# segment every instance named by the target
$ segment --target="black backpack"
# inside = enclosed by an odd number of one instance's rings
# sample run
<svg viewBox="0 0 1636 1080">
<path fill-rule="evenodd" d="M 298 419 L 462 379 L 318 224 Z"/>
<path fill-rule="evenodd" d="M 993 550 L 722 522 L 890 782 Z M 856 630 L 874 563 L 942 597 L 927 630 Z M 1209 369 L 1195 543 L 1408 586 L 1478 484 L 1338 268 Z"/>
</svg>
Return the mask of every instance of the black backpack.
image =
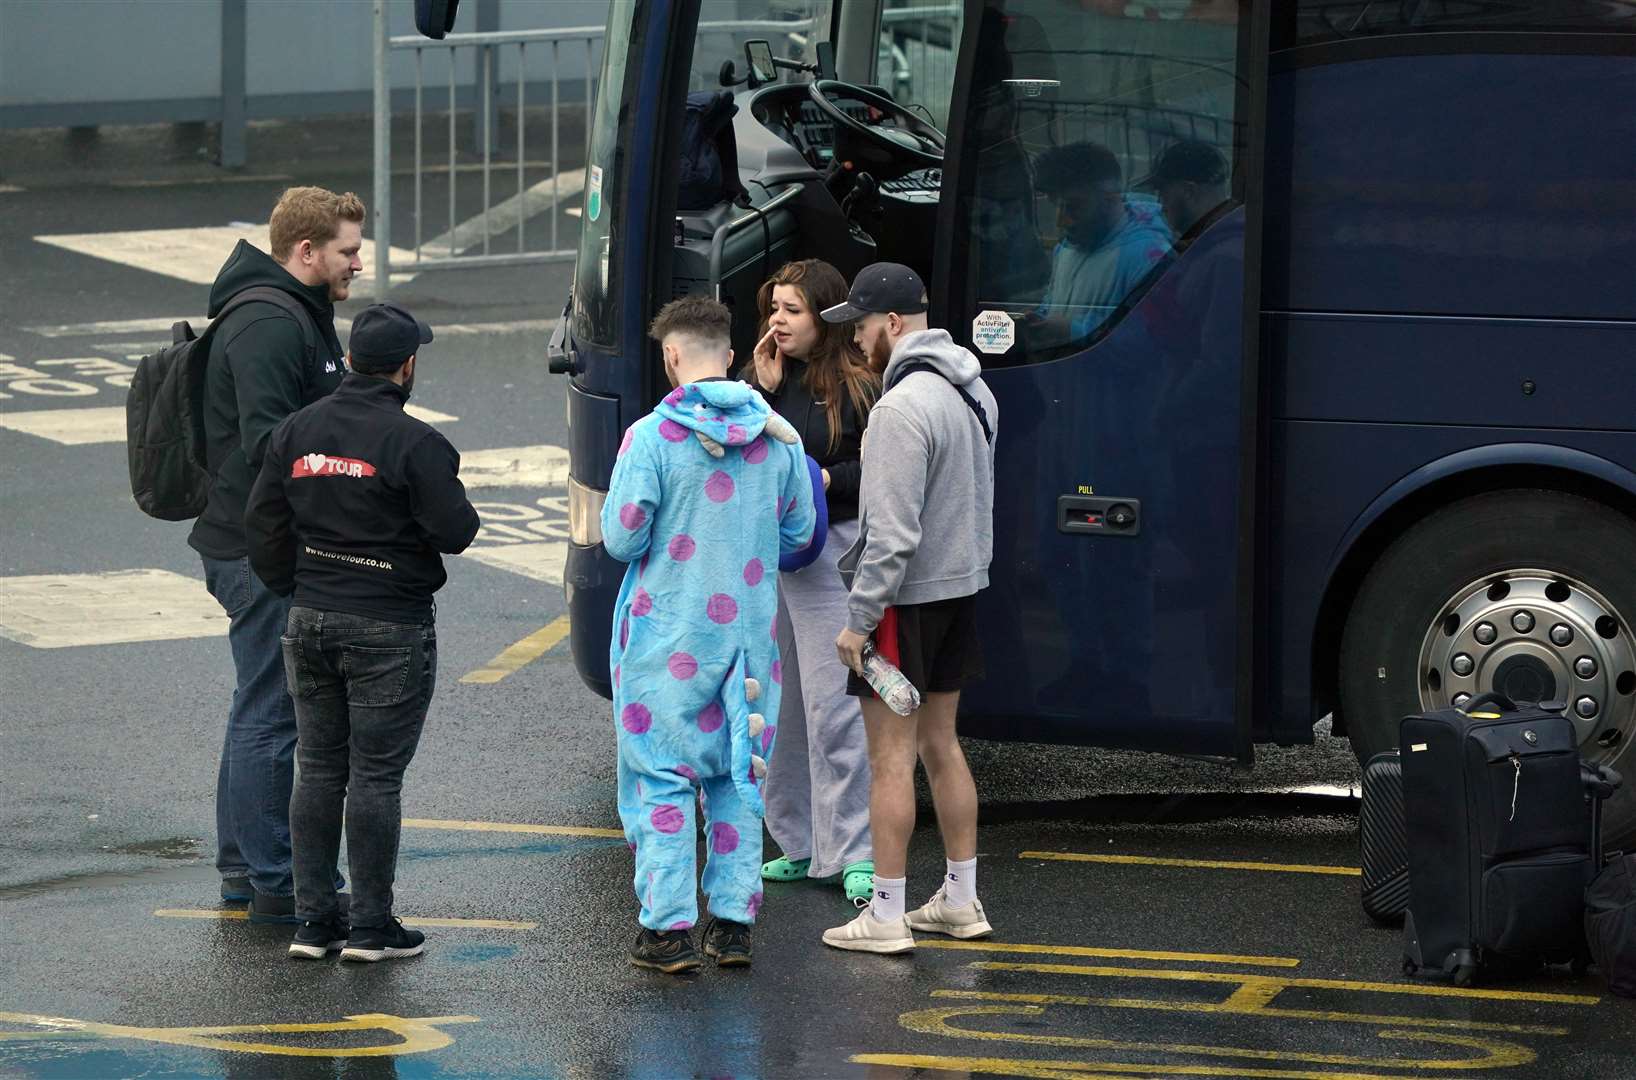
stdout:
<svg viewBox="0 0 1636 1080">
<path fill-rule="evenodd" d="M 1636 853 L 1607 864 L 1586 891 L 1585 931 L 1594 961 L 1615 994 L 1636 998 Z"/>
<path fill-rule="evenodd" d="M 250 302 L 269 302 L 291 314 L 302 329 L 304 344 L 309 358 L 316 348 L 316 331 L 309 313 L 297 298 L 273 286 L 257 286 L 236 294 L 198 337 L 186 320 L 172 324 L 173 344 L 139 360 L 127 397 L 127 452 L 132 493 L 141 511 L 160 520 L 178 521 L 196 518 L 206 507 L 213 477 L 207 467 L 203 404 L 206 370 L 214 331 L 233 310 Z"/>
<path fill-rule="evenodd" d="M 678 209 L 685 211 L 705 211 L 725 201 L 748 205 L 748 193 L 740 181 L 732 120 L 738 109 L 727 91 L 699 91 L 688 94 L 679 168 Z"/>
</svg>

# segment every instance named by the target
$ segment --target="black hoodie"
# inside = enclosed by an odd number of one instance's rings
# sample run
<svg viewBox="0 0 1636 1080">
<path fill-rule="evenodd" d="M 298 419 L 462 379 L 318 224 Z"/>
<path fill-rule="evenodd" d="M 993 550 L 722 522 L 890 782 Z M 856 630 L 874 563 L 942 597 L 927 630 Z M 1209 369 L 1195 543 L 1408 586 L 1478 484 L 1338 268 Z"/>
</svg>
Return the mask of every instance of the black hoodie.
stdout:
<svg viewBox="0 0 1636 1080">
<path fill-rule="evenodd" d="M 860 418 L 843 387 L 840 413 L 841 437 L 831 448 L 831 430 L 825 404 L 815 399 L 806 384 L 806 361 L 785 357 L 784 377 L 778 390 L 769 392 L 756 385 L 753 362 L 742 369 L 740 377 L 759 390 L 769 405 L 795 428 L 801 437 L 804 450 L 830 473 L 830 485 L 826 492 L 828 519 L 832 524 L 857 519 L 861 468 L 861 439 L 867 416 Z"/>
<path fill-rule="evenodd" d="M 273 286 L 301 300 L 317 328 L 316 355 L 306 353 L 303 329 L 291 314 L 271 303 L 251 302 L 236 309 L 215 332 L 209 352 L 203 405 L 207 446 L 207 465 L 214 477 L 207 506 L 190 533 L 189 544 L 200 553 L 221 560 L 247 556 L 244 522 L 246 503 L 272 430 L 288 415 L 336 390 L 345 374 L 343 351 L 334 327 L 334 309 L 327 284 L 305 286 L 267 255 L 242 239 L 218 274 L 210 293 L 207 313 L 213 320 L 233 296 L 253 286 Z"/>
</svg>

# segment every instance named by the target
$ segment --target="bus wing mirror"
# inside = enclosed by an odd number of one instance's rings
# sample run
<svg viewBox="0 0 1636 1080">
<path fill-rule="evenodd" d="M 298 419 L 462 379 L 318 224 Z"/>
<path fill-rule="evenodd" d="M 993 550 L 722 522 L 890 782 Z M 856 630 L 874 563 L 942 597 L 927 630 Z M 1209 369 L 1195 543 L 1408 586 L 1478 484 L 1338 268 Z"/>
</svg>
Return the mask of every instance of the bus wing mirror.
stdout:
<svg viewBox="0 0 1636 1080">
<path fill-rule="evenodd" d="M 425 37 L 441 40 L 454 27 L 459 0 L 416 0 L 416 29 Z"/>
</svg>

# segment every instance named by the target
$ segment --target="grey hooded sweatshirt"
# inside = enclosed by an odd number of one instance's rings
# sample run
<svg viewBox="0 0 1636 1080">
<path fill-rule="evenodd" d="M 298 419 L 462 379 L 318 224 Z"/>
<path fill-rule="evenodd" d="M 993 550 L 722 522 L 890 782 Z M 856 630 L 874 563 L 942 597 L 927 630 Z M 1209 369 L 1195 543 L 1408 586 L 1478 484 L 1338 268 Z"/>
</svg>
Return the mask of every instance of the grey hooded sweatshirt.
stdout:
<svg viewBox="0 0 1636 1080">
<path fill-rule="evenodd" d="M 980 362 L 942 329 L 912 332 L 898 341 L 884 373 L 885 392 L 872 409 L 862 452 L 862 478 L 859 503 L 864 523 L 856 548 L 857 568 L 848 600 L 848 628 L 866 635 L 874 630 L 888 606 L 922 604 L 974 594 L 987 586 L 992 550 L 993 454 L 977 418 L 953 386 L 961 386 L 982 406 L 991 430 L 998 436 L 998 409 L 994 397 L 980 378 Z M 895 382 L 897 370 L 914 363 L 931 363 L 937 371 L 917 371 Z"/>
</svg>

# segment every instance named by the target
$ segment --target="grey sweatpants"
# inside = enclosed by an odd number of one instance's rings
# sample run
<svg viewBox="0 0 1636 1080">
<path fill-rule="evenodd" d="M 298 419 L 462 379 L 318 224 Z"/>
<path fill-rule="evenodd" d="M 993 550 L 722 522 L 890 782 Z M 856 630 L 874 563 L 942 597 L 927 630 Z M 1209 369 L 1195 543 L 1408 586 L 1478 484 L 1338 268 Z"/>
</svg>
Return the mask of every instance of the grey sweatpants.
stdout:
<svg viewBox="0 0 1636 1080">
<path fill-rule="evenodd" d="M 811 858 L 808 877 L 828 877 L 841 872 L 846 865 L 872 858 L 869 818 L 870 777 L 865 732 L 858 699 L 845 695 L 846 669 L 838 657 L 834 641 L 847 622 L 847 595 L 834 564 L 858 537 L 857 520 L 832 525 L 820 557 L 803 570 L 779 575 L 779 647 L 784 667 L 778 734 L 764 790 L 767 827 L 785 855 L 792 859 Z"/>
</svg>

